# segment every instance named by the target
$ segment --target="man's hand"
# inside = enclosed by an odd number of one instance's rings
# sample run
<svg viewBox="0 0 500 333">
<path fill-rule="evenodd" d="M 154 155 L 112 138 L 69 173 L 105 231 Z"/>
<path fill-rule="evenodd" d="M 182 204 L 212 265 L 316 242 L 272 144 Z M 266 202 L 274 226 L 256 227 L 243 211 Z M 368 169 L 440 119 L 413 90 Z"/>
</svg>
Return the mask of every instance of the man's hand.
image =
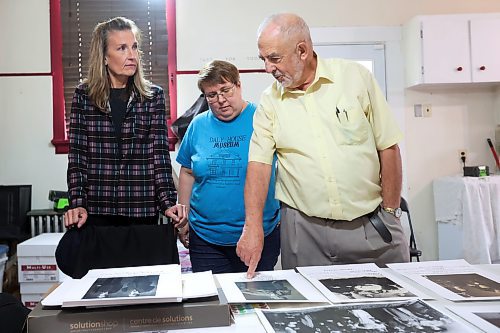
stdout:
<svg viewBox="0 0 500 333">
<path fill-rule="evenodd" d="M 81 228 L 84 223 L 86 222 L 88 215 L 88 214 L 85 208 L 81 207 L 76 207 L 78 208 L 69 209 L 64 215 L 64 219 L 63 217 L 64 223 L 66 228 L 70 228 L 75 226 L 75 225 L 79 228 Z"/>
<path fill-rule="evenodd" d="M 171 218 L 173 222 L 174 228 L 175 228 L 179 229 L 184 227 L 187 223 L 188 219 L 187 218 L 187 209 L 185 205 L 179 204 L 177 204 L 173 206 L 166 210 L 165 215 L 166 216 Z"/>
<path fill-rule="evenodd" d="M 262 226 L 258 227 L 251 227 L 245 224 L 244 228 L 237 245 L 236 253 L 245 264 L 248 268 L 247 274 L 247 278 L 253 278 L 258 264 L 260 260 L 263 247 L 264 240 L 264 236 Z"/>
</svg>

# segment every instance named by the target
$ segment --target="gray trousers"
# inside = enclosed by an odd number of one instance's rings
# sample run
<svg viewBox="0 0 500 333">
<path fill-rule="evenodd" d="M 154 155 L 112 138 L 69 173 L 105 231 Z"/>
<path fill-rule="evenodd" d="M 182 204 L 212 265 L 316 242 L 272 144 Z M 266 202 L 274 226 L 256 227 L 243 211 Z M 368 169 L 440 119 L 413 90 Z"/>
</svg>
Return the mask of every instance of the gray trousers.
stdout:
<svg viewBox="0 0 500 333">
<path fill-rule="evenodd" d="M 281 213 L 281 263 L 283 269 L 292 269 L 296 267 L 303 266 L 361 263 L 375 263 L 383 268 L 387 263 L 410 262 L 408 242 L 404 234 L 400 221 L 390 214 L 382 210 L 377 213 L 392 235 L 392 242 L 386 244 L 369 220 L 368 216 L 362 216 L 351 221 L 325 219 L 321 218 L 308 216 L 286 204 L 282 204 Z"/>
</svg>

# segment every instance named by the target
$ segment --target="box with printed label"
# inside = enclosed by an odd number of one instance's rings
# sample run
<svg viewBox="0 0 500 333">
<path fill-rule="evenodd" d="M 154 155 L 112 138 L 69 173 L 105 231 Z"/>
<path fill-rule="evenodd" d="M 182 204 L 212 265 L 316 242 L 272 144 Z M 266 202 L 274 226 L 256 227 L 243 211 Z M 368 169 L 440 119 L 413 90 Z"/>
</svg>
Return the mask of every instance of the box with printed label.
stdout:
<svg viewBox="0 0 500 333">
<path fill-rule="evenodd" d="M 18 278 L 20 283 L 25 282 L 57 282 L 62 279 L 63 273 L 58 269 L 54 258 L 42 257 L 18 257 Z"/>
<path fill-rule="evenodd" d="M 53 282 L 21 282 L 20 285 L 20 293 L 23 294 L 43 294 L 47 293 L 51 289 L 56 287 L 57 283 Z"/>
<path fill-rule="evenodd" d="M 40 304 L 41 299 L 44 297 L 45 293 L 40 293 L 38 294 L 21 294 L 21 300 L 23 305 L 31 309 L 34 309 L 39 302 Z"/>
<path fill-rule="evenodd" d="M 33 333 L 89 333 L 104 332 L 108 333 L 127 332 L 154 332 L 167 330 L 226 326 L 231 325 L 231 314 L 229 306 L 220 292 L 218 297 L 216 296 L 179 303 L 152 304 L 114 307 L 63 310 L 43 308 L 40 302 L 29 315 L 27 322 L 28 332 Z"/>
<path fill-rule="evenodd" d="M 55 251 L 60 240 L 64 233 L 47 233 L 36 236 L 17 245 L 18 267 L 18 272 L 19 282 L 59 282 L 64 276 L 60 270 L 58 270 L 55 257 Z"/>
</svg>

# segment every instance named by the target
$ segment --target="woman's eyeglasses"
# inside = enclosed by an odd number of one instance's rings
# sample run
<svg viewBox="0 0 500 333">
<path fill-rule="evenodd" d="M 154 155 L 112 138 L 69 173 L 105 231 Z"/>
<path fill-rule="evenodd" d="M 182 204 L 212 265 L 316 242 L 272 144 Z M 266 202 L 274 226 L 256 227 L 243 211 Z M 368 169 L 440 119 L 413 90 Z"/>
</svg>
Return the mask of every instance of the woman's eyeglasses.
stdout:
<svg viewBox="0 0 500 333">
<path fill-rule="evenodd" d="M 206 94 L 205 95 L 206 98 L 208 102 L 213 103 L 218 101 L 220 96 L 226 99 L 232 97 L 234 93 L 235 87 L 234 83 L 231 87 L 224 87 L 219 91 L 221 92 L 213 92 Z"/>
</svg>

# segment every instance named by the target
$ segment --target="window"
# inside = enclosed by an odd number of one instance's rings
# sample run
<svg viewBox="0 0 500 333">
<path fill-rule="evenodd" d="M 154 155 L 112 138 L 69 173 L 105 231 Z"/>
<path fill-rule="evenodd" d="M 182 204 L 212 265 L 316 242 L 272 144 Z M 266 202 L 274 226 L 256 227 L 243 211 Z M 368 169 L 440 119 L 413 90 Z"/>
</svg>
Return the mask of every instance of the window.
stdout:
<svg viewBox="0 0 500 333">
<path fill-rule="evenodd" d="M 124 16 L 134 21 L 142 32 L 143 67 L 147 79 L 160 86 L 165 90 L 166 100 L 167 118 L 172 115 L 170 109 L 169 96 L 176 96 L 169 93 L 169 47 L 171 43 L 167 34 L 167 4 L 171 4 L 168 9 L 175 13 L 174 0 L 51 0 L 51 32 L 52 68 L 54 92 L 54 138 L 52 142 L 56 148 L 56 153 L 67 153 L 68 149 L 67 132 L 71 102 L 75 87 L 87 76 L 88 64 L 87 60 L 92 32 L 96 24 L 117 16 Z"/>
</svg>

